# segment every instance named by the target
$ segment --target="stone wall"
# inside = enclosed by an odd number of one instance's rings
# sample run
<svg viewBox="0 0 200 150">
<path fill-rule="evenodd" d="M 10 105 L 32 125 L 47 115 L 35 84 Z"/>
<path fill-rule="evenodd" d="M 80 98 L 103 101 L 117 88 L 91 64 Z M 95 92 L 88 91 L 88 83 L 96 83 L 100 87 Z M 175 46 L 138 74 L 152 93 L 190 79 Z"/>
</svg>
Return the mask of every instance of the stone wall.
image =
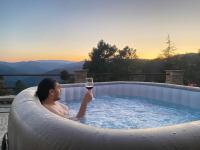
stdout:
<svg viewBox="0 0 200 150">
<path fill-rule="evenodd" d="M 183 81 L 184 71 L 182 70 L 166 70 L 166 81 L 164 82 L 168 83 L 173 84 L 183 85 Z"/>
</svg>

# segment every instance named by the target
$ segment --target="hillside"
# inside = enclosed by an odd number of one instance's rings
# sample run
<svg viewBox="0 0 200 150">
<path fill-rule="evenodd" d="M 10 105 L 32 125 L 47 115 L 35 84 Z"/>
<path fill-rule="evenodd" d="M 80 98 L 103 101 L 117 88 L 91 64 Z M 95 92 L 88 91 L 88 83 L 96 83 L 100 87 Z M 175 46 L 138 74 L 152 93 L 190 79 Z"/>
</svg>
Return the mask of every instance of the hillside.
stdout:
<svg viewBox="0 0 200 150">
<path fill-rule="evenodd" d="M 68 72 L 73 74 L 74 72 L 74 71 L 82 69 L 84 63 L 82 60 L 81 62 L 71 63 L 64 66 L 60 68 L 59 68 L 46 72 L 48 74 L 55 74 L 59 73 L 63 70 L 67 70 Z"/>
<path fill-rule="evenodd" d="M 57 60 L 40 60 L 38 61 L 17 62 L 15 63 L 4 62 L 0 62 L 0 74 L 58 74 L 63 70 L 67 70 L 71 73 L 72 73 L 76 70 L 78 70 L 82 68 L 83 62 L 76 62 Z M 14 86 L 17 80 L 20 80 L 24 82 L 24 84 L 28 86 L 37 85 L 40 80 L 45 77 L 35 77 L 27 76 L 29 77 L 21 76 L 6 76 L 4 78 L 6 86 Z M 58 80 L 59 80 L 59 77 L 54 77 Z"/>
</svg>

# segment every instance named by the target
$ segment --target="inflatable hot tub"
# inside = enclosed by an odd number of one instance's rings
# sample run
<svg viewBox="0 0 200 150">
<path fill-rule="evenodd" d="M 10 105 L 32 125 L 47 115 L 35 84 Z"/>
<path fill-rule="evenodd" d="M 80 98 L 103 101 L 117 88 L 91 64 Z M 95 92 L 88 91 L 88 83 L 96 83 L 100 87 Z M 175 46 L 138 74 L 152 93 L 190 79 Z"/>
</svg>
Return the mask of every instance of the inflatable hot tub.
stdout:
<svg viewBox="0 0 200 150">
<path fill-rule="evenodd" d="M 34 95 L 37 87 L 31 87 L 18 94 L 12 104 L 8 125 L 8 134 L 9 150 L 134 150 L 132 149 L 141 150 L 200 150 L 200 121 L 196 121 L 169 126 L 153 128 L 139 129 L 112 129 L 98 128 L 90 126 L 74 121 L 63 118 L 52 113 L 42 106 L 38 99 Z M 196 109 L 200 109 L 200 88 L 189 87 L 169 84 L 135 82 L 124 82 L 120 81 L 116 82 L 96 83 L 93 91 L 95 96 L 108 95 L 136 96 L 159 100 L 182 105 Z M 85 90 L 84 84 L 67 84 L 62 86 L 62 97 L 66 100 L 80 99 L 83 95 Z"/>
</svg>

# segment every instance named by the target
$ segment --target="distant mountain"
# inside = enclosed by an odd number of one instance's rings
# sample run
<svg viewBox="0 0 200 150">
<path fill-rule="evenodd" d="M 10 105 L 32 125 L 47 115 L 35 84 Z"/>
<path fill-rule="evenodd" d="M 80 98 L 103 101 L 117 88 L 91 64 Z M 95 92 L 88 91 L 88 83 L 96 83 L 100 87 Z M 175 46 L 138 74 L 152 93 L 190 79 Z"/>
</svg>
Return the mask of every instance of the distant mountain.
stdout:
<svg viewBox="0 0 200 150">
<path fill-rule="evenodd" d="M 18 72 L 15 68 L 11 67 L 5 62 L 0 62 L 0 74 L 20 74 L 20 72 Z M 7 86 L 9 86 L 17 81 L 18 77 L 9 77 L 7 76 L 2 78 L 4 78 L 4 84 Z"/>
<path fill-rule="evenodd" d="M 36 61 L 18 62 L 13 63 L 7 62 L 0 62 L 0 74 L 59 74 L 62 70 L 66 70 L 72 73 L 76 70 L 82 69 L 82 66 L 84 62 L 62 61 L 64 60 L 40 60 Z M 14 86 L 17 80 L 21 80 L 22 81 L 28 86 L 37 85 L 42 78 L 45 78 L 43 77 L 34 77 L 28 76 L 30 77 L 20 76 L 7 76 L 3 78 L 6 85 L 7 86 Z M 54 77 L 58 80 L 60 78 L 58 77 Z"/>
<path fill-rule="evenodd" d="M 66 70 L 70 73 L 73 74 L 74 72 L 74 71 L 82 69 L 82 67 L 84 63 L 82 60 L 81 62 L 71 63 L 68 64 L 63 67 L 56 69 L 46 72 L 44 73 L 47 74 L 57 74 L 59 75 L 61 71 Z M 23 80 L 26 84 L 30 86 L 37 85 L 39 82 L 40 81 L 44 78 L 46 77 L 50 77 L 48 76 L 45 76 L 41 77 L 25 77 Z M 51 76 L 51 78 L 53 78 L 60 82 L 61 82 L 60 77 L 61 76 Z"/>
<path fill-rule="evenodd" d="M 17 71 L 13 66 L 12 68 L 9 64 L 2 62 L 0 62 L 0 74 L 5 74 L 16 73 L 14 74 L 19 73 L 21 72 L 19 71 Z"/>
<path fill-rule="evenodd" d="M 38 62 L 39 63 L 44 65 L 42 65 L 44 70 L 45 68 L 47 71 L 62 67 L 64 67 L 66 65 L 72 64 L 76 62 L 70 61 L 56 60 L 41 60 L 36 62 Z"/>
<path fill-rule="evenodd" d="M 63 67 L 66 65 L 70 64 L 71 63 L 75 63 L 72 61 L 54 60 L 40 60 L 38 61 L 25 61 L 12 63 L 6 62 L 0 62 L 1 65 L 6 65 L 5 68 L 6 66 L 9 67 L 13 68 L 19 72 L 28 74 L 39 73 L 44 73 L 51 70 Z M 1 74 L 1 69 L 0 72 Z"/>
<path fill-rule="evenodd" d="M 49 63 L 58 63 L 62 64 L 63 63 L 73 63 L 75 61 L 71 61 L 59 60 L 37 60 L 36 62 Z"/>
<path fill-rule="evenodd" d="M 68 64 L 60 68 L 59 68 L 46 72 L 46 74 L 55 74 L 59 73 L 64 70 L 66 70 L 70 73 L 74 73 L 74 71 L 79 70 L 81 70 L 83 66 L 84 62 L 85 61 L 80 61 L 82 62 L 77 62 Z"/>
</svg>

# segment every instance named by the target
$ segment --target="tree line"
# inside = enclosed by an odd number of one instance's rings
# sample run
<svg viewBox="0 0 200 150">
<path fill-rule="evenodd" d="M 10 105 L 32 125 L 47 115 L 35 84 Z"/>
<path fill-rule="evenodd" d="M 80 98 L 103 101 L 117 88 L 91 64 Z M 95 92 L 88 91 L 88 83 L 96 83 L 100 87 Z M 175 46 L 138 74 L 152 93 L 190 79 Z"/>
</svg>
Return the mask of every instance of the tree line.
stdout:
<svg viewBox="0 0 200 150">
<path fill-rule="evenodd" d="M 170 36 L 167 37 L 166 45 L 167 45 L 165 49 L 161 50 L 161 54 L 155 59 L 149 60 L 144 59 L 140 59 L 137 55 L 137 49 L 126 46 L 122 49 L 117 49 L 116 45 L 112 45 L 102 40 L 98 42 L 97 46 L 93 48 L 89 55 L 89 60 L 86 59 L 82 69 L 86 69 L 91 76 L 94 77 L 95 81 L 105 81 L 105 74 L 111 74 L 108 80 L 112 81 L 113 80 L 127 80 L 127 75 L 132 74 L 145 74 L 149 75 L 154 74 L 160 74 L 160 76 L 147 77 L 143 80 L 146 81 L 165 82 L 165 76 L 162 74 L 165 74 L 165 70 L 184 70 L 184 85 L 193 82 L 200 86 L 200 50 L 196 53 L 180 54 L 176 54 L 176 49 L 174 43 L 170 40 Z"/>
<path fill-rule="evenodd" d="M 184 70 L 184 84 L 188 86 L 188 83 L 194 83 L 198 86 L 200 86 L 200 48 L 197 53 L 180 54 L 176 54 L 176 50 L 175 46 L 171 40 L 169 35 L 166 41 L 167 45 L 165 49 L 161 50 L 161 54 L 155 59 L 150 60 L 144 59 L 140 59 L 137 54 L 137 49 L 126 46 L 122 49 L 118 49 L 116 45 L 112 45 L 102 40 L 99 41 L 96 47 L 95 46 L 89 54 L 89 60 L 86 59 L 82 69 L 86 69 L 89 75 L 90 76 L 94 77 L 94 81 L 112 81 L 127 80 L 159 82 L 165 82 L 165 70 Z M 7 89 L 3 81 L 3 77 L 0 76 L 0 95 L 12 94 L 16 94 L 23 90 L 23 89 L 27 88 L 26 84 L 20 80 L 16 81 L 14 89 Z M 60 74 L 61 83 L 74 83 L 74 76 L 70 75 L 67 70 L 62 70 Z M 129 76 L 133 74 L 135 76 Z"/>
</svg>

